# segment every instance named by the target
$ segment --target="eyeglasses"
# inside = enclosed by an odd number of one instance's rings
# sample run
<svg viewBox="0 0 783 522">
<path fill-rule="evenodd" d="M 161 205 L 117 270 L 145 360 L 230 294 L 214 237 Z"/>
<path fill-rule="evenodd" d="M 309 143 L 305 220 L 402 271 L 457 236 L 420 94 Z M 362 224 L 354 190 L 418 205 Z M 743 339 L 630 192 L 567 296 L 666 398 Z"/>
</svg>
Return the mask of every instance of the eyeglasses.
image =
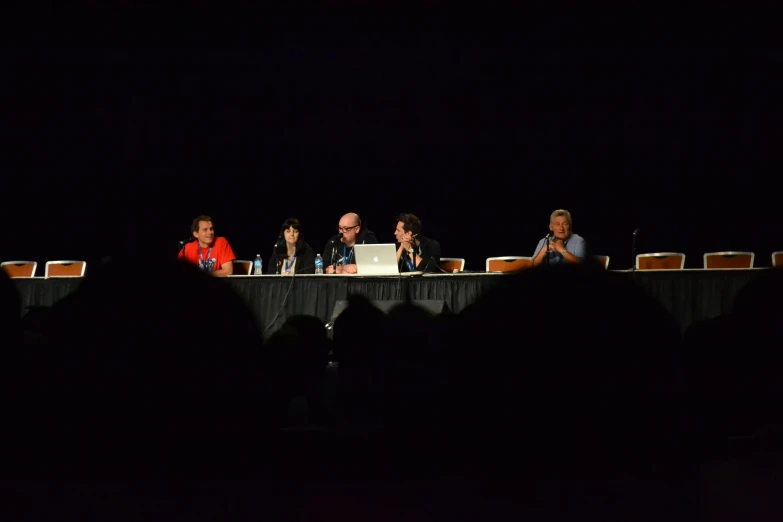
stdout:
<svg viewBox="0 0 783 522">
<path fill-rule="evenodd" d="M 355 225 L 357 226 L 345 227 L 336 226 L 338 232 L 340 232 L 344 233 L 349 231 L 353 229 L 358 227 L 360 225 Z"/>
</svg>

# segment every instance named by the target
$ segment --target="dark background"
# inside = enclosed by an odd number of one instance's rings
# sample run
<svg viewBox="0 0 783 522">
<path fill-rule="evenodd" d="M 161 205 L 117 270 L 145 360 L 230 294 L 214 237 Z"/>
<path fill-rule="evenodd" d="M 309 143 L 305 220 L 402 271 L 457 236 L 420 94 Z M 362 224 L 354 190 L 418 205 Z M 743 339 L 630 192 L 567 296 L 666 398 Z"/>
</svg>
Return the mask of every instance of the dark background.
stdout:
<svg viewBox="0 0 783 522">
<path fill-rule="evenodd" d="M 2 55 L 4 230 L 1 259 L 97 259 L 110 254 L 131 255 L 150 269 L 159 258 L 176 255 L 177 241 L 189 236 L 190 221 L 199 213 L 213 215 L 218 233 L 227 237 L 240 259 L 269 254 L 282 220 L 298 216 L 310 245 L 320 252 L 344 212 L 357 211 L 382 242 L 391 242 L 399 211 L 420 215 L 426 235 L 440 240 L 444 257 L 466 257 L 468 270 L 483 270 L 486 256 L 531 255 L 555 208 L 571 210 L 575 229 L 595 252 L 612 256 L 611 269 L 631 267 L 631 232 L 639 227 L 638 252 L 681 251 L 688 255 L 686 267 L 699 268 L 705 251 L 753 250 L 757 266 L 770 266 L 770 252 L 783 249 L 778 208 L 782 98 L 780 46 L 760 24 L 737 20 L 653 23 L 609 17 L 588 23 L 576 16 L 566 19 L 450 17 L 430 11 L 397 19 L 343 7 L 330 13 L 303 9 L 300 14 L 254 11 L 92 13 L 46 12 L 8 14 Z"/>
</svg>

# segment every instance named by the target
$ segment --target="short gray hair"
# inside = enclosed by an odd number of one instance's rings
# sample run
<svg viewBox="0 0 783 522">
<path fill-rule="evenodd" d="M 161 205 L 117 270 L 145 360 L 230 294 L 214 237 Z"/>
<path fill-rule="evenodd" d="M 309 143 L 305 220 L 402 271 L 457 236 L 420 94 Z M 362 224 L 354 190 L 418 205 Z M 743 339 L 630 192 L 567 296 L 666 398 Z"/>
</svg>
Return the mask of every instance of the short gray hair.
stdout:
<svg viewBox="0 0 783 522">
<path fill-rule="evenodd" d="M 562 209 L 558 209 L 553 212 L 550 217 L 550 225 L 556 217 L 565 217 L 568 223 L 569 227 L 573 228 L 572 220 L 570 212 L 566 210 Z"/>
</svg>

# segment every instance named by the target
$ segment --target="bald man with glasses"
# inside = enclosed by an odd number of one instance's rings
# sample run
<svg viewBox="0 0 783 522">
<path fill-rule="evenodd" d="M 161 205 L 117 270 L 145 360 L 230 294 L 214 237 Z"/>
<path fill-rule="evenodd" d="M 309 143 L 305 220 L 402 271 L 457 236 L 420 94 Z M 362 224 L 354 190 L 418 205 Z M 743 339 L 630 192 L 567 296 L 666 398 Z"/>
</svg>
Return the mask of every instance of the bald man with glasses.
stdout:
<svg viewBox="0 0 783 522">
<path fill-rule="evenodd" d="M 323 259 L 326 265 L 325 274 L 353 274 L 357 273 L 353 248 L 355 244 L 377 244 L 378 240 L 373 232 L 363 228 L 360 217 L 355 213 L 346 213 L 340 220 L 337 227 L 338 234 L 329 239 L 324 249 Z"/>
</svg>

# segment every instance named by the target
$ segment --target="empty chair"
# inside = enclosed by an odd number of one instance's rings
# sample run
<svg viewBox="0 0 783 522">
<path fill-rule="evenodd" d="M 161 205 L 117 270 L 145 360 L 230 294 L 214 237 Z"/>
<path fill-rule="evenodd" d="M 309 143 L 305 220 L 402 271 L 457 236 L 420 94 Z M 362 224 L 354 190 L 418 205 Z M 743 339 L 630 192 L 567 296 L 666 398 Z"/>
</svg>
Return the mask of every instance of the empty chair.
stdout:
<svg viewBox="0 0 783 522">
<path fill-rule="evenodd" d="M 772 252 L 772 266 L 775 267 L 783 267 L 783 251 Z"/>
<path fill-rule="evenodd" d="M 665 252 L 659 253 L 639 254 L 636 258 L 636 270 L 680 270 L 684 268 L 685 258 L 685 253 Z"/>
<path fill-rule="evenodd" d="M 463 258 L 445 258 L 441 257 L 440 260 L 440 269 L 445 272 L 451 273 L 455 271 L 461 272 L 464 271 L 465 259 Z"/>
<path fill-rule="evenodd" d="M 233 275 L 251 275 L 253 267 L 253 261 L 247 260 L 233 260 Z"/>
<path fill-rule="evenodd" d="M 45 265 L 45 277 L 83 277 L 86 270 L 86 261 L 62 260 L 57 261 L 48 261 Z"/>
<path fill-rule="evenodd" d="M 532 257 L 516 256 L 503 256 L 499 257 L 491 257 L 486 259 L 486 272 L 510 272 L 525 269 L 530 267 L 532 262 Z"/>
<path fill-rule="evenodd" d="M 724 251 L 724 252 L 704 253 L 704 269 L 746 269 L 753 268 L 755 255 L 753 252 Z"/>
<path fill-rule="evenodd" d="M 31 261 L 8 261 L 0 263 L 0 266 L 7 275 L 8 277 L 13 278 L 21 277 L 25 278 L 34 277 L 37 267 L 37 262 Z"/>
<path fill-rule="evenodd" d="M 595 255 L 594 258 L 597 263 L 605 269 L 609 270 L 608 269 L 610 258 L 610 256 L 606 255 Z"/>
</svg>

